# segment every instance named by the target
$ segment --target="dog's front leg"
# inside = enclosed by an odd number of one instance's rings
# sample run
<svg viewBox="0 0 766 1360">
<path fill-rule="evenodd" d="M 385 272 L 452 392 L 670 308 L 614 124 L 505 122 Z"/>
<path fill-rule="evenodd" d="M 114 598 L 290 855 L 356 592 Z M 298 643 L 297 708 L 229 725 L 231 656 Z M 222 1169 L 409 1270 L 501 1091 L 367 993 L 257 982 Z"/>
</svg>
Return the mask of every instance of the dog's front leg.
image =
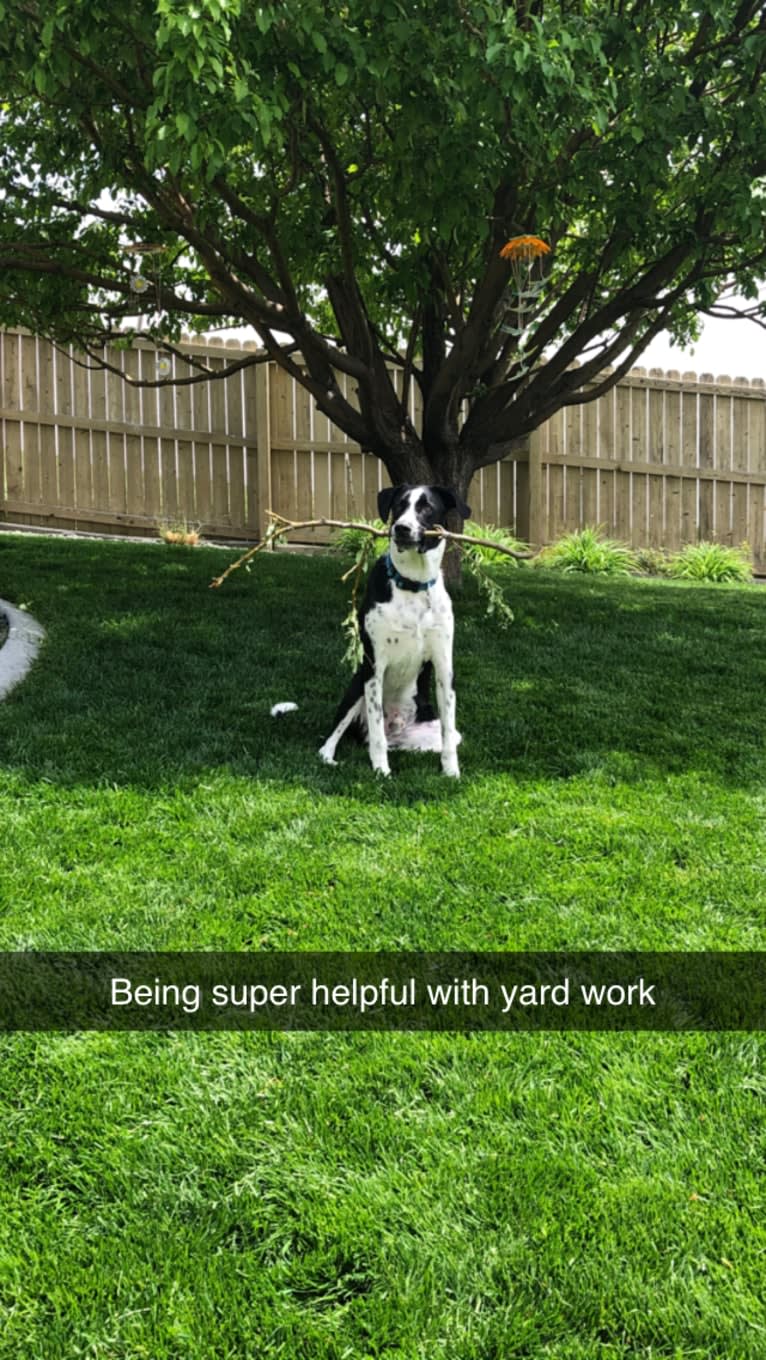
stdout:
<svg viewBox="0 0 766 1360">
<path fill-rule="evenodd" d="M 386 776 L 390 775 L 387 741 L 385 731 L 383 703 L 383 670 L 376 667 L 374 674 L 365 684 L 365 694 L 368 734 L 368 748 L 372 767 L 376 772 Z"/>
<path fill-rule="evenodd" d="M 458 778 L 460 773 L 457 755 L 456 706 L 452 669 L 452 639 L 448 637 L 440 640 L 433 653 L 433 658 L 437 703 L 442 736 L 441 766 L 445 775 Z"/>
<path fill-rule="evenodd" d="M 330 736 L 319 750 L 319 756 L 327 764 L 336 765 L 335 754 L 338 743 L 347 729 L 358 716 L 362 705 L 362 701 L 360 697 L 349 707 L 345 714 L 337 724 Z"/>
</svg>

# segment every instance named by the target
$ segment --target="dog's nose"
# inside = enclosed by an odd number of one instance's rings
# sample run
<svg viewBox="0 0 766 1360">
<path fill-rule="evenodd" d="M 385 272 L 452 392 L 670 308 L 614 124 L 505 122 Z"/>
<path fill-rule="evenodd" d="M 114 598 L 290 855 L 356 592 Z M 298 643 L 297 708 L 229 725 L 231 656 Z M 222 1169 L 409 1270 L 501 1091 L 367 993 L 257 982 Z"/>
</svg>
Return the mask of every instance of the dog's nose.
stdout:
<svg viewBox="0 0 766 1360">
<path fill-rule="evenodd" d="M 393 527 L 393 533 L 395 541 L 398 545 L 404 545 L 413 541 L 413 536 L 409 527 L 404 524 L 395 524 Z"/>
</svg>

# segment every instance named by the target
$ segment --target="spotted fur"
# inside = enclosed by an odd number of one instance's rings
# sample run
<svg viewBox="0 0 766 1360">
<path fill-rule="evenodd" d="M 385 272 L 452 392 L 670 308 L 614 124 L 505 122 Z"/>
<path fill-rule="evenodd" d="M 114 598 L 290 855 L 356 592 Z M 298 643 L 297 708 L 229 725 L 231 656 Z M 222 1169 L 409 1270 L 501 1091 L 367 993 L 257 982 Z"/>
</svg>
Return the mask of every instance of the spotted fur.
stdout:
<svg viewBox="0 0 766 1360">
<path fill-rule="evenodd" d="M 331 733 L 318 753 L 326 763 L 335 764 L 336 747 L 344 734 L 353 733 L 366 740 L 373 769 L 384 776 L 390 774 L 388 748 L 440 751 L 443 773 L 456 778 L 459 774 L 452 655 L 454 624 L 452 606 L 441 572 L 445 542 L 427 532 L 435 524 L 444 524 L 448 511 L 457 508 L 464 519 L 470 517 L 470 510 L 450 488 L 405 485 L 381 491 L 377 500 L 382 520 L 392 519 L 388 554 L 377 561 L 370 574 L 359 620 L 363 659 L 338 708 Z M 438 722 L 430 700 L 432 682 L 436 691 Z"/>
</svg>

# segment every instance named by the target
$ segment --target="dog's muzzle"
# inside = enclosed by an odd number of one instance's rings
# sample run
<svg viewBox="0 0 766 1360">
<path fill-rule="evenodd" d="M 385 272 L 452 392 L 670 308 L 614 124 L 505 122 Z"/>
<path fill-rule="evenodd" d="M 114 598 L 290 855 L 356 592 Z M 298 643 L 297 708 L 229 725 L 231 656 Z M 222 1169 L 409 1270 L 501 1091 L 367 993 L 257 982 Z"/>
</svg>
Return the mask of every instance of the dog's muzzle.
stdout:
<svg viewBox="0 0 766 1360">
<path fill-rule="evenodd" d="M 410 526 L 403 524 L 394 524 L 392 531 L 393 541 L 398 549 L 413 549 L 422 553 L 428 550 L 429 545 L 424 529 L 413 531 Z"/>
</svg>

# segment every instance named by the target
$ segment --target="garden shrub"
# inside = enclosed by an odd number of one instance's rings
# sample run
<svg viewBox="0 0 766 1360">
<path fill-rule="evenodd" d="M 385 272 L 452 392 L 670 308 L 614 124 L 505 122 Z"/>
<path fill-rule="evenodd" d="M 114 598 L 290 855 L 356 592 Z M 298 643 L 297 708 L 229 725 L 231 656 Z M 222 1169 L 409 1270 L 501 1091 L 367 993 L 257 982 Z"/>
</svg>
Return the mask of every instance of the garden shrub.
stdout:
<svg viewBox="0 0 766 1360">
<path fill-rule="evenodd" d="M 613 576 L 627 576 L 636 571 L 636 555 L 630 548 L 619 542 L 607 538 L 600 527 L 587 527 L 564 535 L 556 542 L 542 550 L 537 560 L 542 565 L 566 572 L 579 572 Z"/>
<path fill-rule="evenodd" d="M 676 578 L 710 582 L 747 582 L 752 580 L 752 571 L 748 553 L 745 546 L 734 548 L 721 543 L 703 542 L 688 545 L 672 557 L 670 565 L 671 574 Z"/>
</svg>

